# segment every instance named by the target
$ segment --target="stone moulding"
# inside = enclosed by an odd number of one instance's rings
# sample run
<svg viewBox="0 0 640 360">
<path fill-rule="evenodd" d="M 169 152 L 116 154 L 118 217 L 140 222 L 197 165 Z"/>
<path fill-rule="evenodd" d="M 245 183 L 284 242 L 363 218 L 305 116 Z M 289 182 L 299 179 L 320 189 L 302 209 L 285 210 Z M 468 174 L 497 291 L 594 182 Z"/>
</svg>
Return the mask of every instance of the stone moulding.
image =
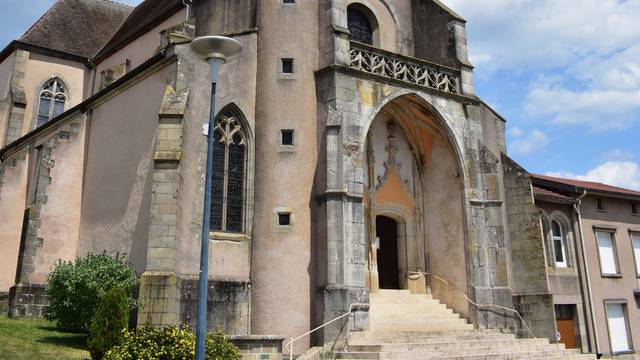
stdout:
<svg viewBox="0 0 640 360">
<path fill-rule="evenodd" d="M 403 81 L 452 94 L 460 94 L 459 83 L 460 74 L 459 70 L 438 65 L 412 58 L 390 53 L 367 45 L 352 41 L 351 44 L 349 64 L 350 68 L 372 74 Z"/>
</svg>

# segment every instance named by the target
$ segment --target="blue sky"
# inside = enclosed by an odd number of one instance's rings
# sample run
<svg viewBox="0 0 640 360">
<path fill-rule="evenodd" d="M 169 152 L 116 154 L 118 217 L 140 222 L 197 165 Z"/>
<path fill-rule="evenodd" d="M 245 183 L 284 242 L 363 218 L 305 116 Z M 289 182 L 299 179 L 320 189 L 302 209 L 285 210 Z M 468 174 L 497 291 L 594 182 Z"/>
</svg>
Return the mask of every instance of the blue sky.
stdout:
<svg viewBox="0 0 640 360">
<path fill-rule="evenodd" d="M 467 29 L 471 61 L 474 65 L 477 93 L 508 120 L 507 138 L 509 154 L 530 171 L 608 183 L 640 190 L 640 0 L 443 0 L 452 8 L 468 20 Z M 0 13 L 0 47 L 20 36 L 55 0 L 30 0 L 27 7 L 24 0 L 1 0 L 4 8 L 12 10 Z M 124 3 L 137 4 L 139 0 L 120 0 Z"/>
</svg>

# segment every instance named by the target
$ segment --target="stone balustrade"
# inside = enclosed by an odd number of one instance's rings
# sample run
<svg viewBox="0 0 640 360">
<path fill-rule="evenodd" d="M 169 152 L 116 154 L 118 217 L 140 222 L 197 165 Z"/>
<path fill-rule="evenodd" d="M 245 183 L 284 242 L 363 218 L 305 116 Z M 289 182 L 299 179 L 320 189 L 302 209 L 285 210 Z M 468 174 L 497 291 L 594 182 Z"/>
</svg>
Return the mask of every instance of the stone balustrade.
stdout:
<svg viewBox="0 0 640 360">
<path fill-rule="evenodd" d="M 452 94 L 460 94 L 459 84 L 460 72 L 459 70 L 443 66 L 413 58 L 391 53 L 380 49 L 356 42 L 352 41 L 350 51 L 350 67 L 356 70 L 418 85 Z"/>
</svg>

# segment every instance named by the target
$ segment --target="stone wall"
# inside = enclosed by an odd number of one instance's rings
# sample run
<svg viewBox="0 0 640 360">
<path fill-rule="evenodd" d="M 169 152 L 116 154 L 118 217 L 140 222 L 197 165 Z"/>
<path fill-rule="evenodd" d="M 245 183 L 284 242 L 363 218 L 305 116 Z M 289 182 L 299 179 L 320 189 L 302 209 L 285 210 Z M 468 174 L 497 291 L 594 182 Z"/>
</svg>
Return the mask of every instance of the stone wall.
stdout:
<svg viewBox="0 0 640 360">
<path fill-rule="evenodd" d="M 212 330 L 217 329 L 222 330 L 225 334 L 244 335 L 250 334 L 251 284 L 247 282 L 233 281 L 220 281 L 210 280 L 207 297 L 207 328 Z M 186 279 L 182 281 L 180 304 L 180 319 L 182 324 L 186 324 L 195 329 L 197 320 L 198 286 L 198 280 L 194 279 Z"/>
<path fill-rule="evenodd" d="M 251 31 L 256 28 L 256 21 L 257 0 L 198 0 L 194 2 L 195 8 L 197 36 L 229 34 Z"/>
<path fill-rule="evenodd" d="M 537 337 L 546 337 L 555 342 L 556 325 L 553 301 L 548 282 L 543 239 L 539 217 L 539 211 L 534 203 L 531 181 L 531 175 L 503 152 L 502 157 L 506 198 L 506 204 L 511 244 L 511 255 L 513 266 L 513 303 Z M 527 330 L 520 326 L 518 330 L 521 336 L 530 336 Z"/>
</svg>

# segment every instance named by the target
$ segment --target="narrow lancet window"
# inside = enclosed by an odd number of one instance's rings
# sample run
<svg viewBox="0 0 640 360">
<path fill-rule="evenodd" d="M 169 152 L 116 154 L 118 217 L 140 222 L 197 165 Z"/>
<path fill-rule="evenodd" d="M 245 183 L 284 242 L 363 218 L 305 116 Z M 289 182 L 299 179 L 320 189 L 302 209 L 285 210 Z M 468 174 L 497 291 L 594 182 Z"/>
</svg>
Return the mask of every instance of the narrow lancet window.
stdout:
<svg viewBox="0 0 640 360">
<path fill-rule="evenodd" d="M 244 226 L 245 196 L 247 149 L 246 138 L 239 119 L 230 112 L 224 112 L 216 121 L 214 132 L 214 145 L 213 168 L 211 195 L 211 211 L 210 218 L 212 231 L 217 231 L 233 233 L 244 233 Z"/>
</svg>

